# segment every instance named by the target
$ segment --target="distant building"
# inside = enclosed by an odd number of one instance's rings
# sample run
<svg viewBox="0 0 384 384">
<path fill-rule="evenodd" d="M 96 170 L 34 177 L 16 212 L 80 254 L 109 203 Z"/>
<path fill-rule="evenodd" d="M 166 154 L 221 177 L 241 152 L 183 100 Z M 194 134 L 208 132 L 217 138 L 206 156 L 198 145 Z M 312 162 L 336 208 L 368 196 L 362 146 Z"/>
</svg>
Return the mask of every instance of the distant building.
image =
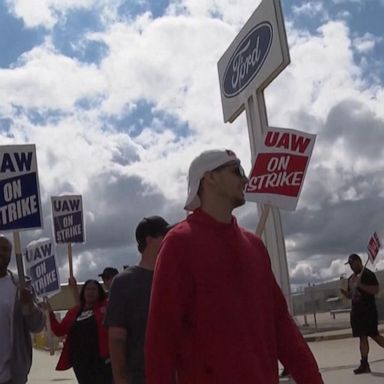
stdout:
<svg viewBox="0 0 384 384">
<path fill-rule="evenodd" d="M 316 312 L 325 312 L 337 309 L 350 308 L 350 300 L 346 299 L 340 292 L 340 287 L 347 288 L 347 277 L 343 274 L 339 279 L 324 283 L 317 284 L 312 286 L 305 287 L 303 292 L 296 293 L 292 293 L 293 315 L 301 315 Z M 376 271 L 375 273 L 380 285 L 380 290 L 376 297 L 376 301 L 379 314 L 379 320 L 384 320 L 384 270 Z"/>
</svg>

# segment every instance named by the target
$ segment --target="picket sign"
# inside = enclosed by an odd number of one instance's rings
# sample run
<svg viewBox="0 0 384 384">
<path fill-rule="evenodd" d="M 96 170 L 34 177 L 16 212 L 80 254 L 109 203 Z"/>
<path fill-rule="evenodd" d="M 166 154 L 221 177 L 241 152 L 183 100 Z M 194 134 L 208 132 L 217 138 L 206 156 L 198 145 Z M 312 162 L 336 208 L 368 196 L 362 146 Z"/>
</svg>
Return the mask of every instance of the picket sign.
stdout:
<svg viewBox="0 0 384 384">
<path fill-rule="evenodd" d="M 371 262 L 373 264 L 381 247 L 381 243 L 378 236 L 376 231 L 375 231 L 369 240 L 367 247 L 367 250 L 368 258 Z"/>
<path fill-rule="evenodd" d="M 85 243 L 85 228 L 83 210 L 82 195 L 63 195 L 61 196 L 52 196 L 51 199 L 52 217 L 54 237 L 56 244 L 67 244 L 67 253 L 69 269 L 69 277 L 73 279 L 73 264 L 72 243 Z"/>
<path fill-rule="evenodd" d="M 245 188 L 245 192 L 246 200 L 290 210 L 295 210 L 303 186 L 306 173 L 315 142 L 316 135 L 292 129 L 270 127 L 264 135 L 262 144 L 257 156 L 247 184 Z"/>
<path fill-rule="evenodd" d="M 381 242 L 378 235 L 376 231 L 375 231 L 371 237 L 368 242 L 367 249 L 367 255 L 368 257 L 364 265 L 361 274 L 360 272 L 360 277 L 361 277 L 369 261 L 370 261 L 373 265 L 375 261 L 381 247 Z"/>
</svg>

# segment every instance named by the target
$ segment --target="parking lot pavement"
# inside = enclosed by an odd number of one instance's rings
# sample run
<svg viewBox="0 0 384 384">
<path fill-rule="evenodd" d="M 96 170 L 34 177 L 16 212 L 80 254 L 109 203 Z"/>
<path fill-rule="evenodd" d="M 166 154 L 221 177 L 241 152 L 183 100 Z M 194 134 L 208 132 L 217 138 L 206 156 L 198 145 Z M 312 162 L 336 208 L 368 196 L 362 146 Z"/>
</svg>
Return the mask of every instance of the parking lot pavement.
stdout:
<svg viewBox="0 0 384 384">
<path fill-rule="evenodd" d="M 309 345 L 318 363 L 325 384 L 382 384 L 384 381 L 384 349 L 383 349 L 370 340 L 370 352 L 369 357 L 372 373 L 370 374 L 355 375 L 352 370 L 356 368 L 360 360 L 358 339 L 350 338 L 335 340 L 329 340 L 310 342 Z M 33 366 L 29 378 L 28 383 L 33 384 L 41 384 L 58 382 L 59 381 L 68 384 L 74 384 L 77 382 L 73 373 L 72 369 L 65 371 L 55 371 L 55 367 L 58 359 L 58 353 L 51 357 L 48 352 L 34 350 Z M 290 378 L 285 378 L 280 381 L 281 384 L 292 384 L 294 383 Z"/>
<path fill-rule="evenodd" d="M 65 384 L 76 384 L 77 382 L 74 374 L 72 369 L 64 371 L 56 371 L 55 369 L 59 356 L 59 352 L 56 352 L 54 356 L 50 356 L 49 352 L 33 349 L 33 362 L 30 374 L 29 373 L 28 384 L 42 384 L 49 383 L 62 382 Z"/>
<path fill-rule="evenodd" d="M 345 339 L 310 342 L 309 345 L 317 361 L 325 384 L 382 384 L 384 381 L 384 350 L 370 339 L 370 347 L 369 360 L 372 373 L 368 374 L 354 375 L 353 370 L 359 365 L 360 359 L 358 339 L 352 338 L 345 338 Z M 293 380 L 288 378 L 280 379 L 280 383 L 293 384 Z"/>
</svg>

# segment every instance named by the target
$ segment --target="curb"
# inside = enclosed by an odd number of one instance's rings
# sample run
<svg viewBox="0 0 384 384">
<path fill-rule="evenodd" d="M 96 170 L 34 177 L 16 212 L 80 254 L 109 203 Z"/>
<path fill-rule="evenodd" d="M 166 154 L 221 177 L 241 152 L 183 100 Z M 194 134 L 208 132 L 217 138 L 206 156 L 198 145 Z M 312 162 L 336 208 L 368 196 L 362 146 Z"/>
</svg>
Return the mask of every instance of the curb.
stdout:
<svg viewBox="0 0 384 384">
<path fill-rule="evenodd" d="M 331 340 L 336 340 L 349 338 L 353 337 L 351 332 L 346 332 L 344 333 L 335 334 L 327 335 L 315 334 L 311 335 L 307 335 L 303 336 L 305 341 L 308 342 L 326 341 Z"/>
<path fill-rule="evenodd" d="M 310 334 L 303 335 L 304 340 L 307 342 L 325 341 L 330 340 L 337 340 L 341 339 L 352 338 L 353 337 L 351 328 L 346 328 L 348 329 L 343 329 L 331 331 L 324 331 L 324 333 L 319 332 Z M 384 333 L 384 326 L 382 323 L 378 325 L 378 330 L 380 334 Z M 327 333 L 329 332 L 334 332 L 332 333 Z"/>
</svg>

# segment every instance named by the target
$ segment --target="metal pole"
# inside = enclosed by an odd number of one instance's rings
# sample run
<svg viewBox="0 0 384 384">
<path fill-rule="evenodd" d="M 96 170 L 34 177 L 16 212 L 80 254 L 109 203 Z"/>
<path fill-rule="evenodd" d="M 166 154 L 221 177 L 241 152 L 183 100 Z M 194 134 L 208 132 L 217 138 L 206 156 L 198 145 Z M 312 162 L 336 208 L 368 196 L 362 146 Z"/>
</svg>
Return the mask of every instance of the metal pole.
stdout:
<svg viewBox="0 0 384 384">
<path fill-rule="evenodd" d="M 73 277 L 73 266 L 72 249 L 72 245 L 73 244 L 69 243 L 67 245 L 68 258 L 69 270 L 69 275 L 72 279 Z"/>
<path fill-rule="evenodd" d="M 286 253 L 284 237 L 280 213 L 279 209 L 271 207 L 268 216 L 265 220 L 264 231 L 262 227 L 260 232 L 263 233 L 263 238 L 271 259 L 272 269 L 285 297 L 291 313 L 292 313 L 292 302 Z M 249 136 L 251 148 L 252 164 L 254 164 L 258 151 L 263 141 L 263 134 L 268 130 L 268 122 L 264 95 L 263 91 L 259 90 L 248 99 L 245 105 Z M 262 215 L 264 208 L 262 204 L 258 204 L 258 209 L 259 215 L 263 221 Z"/>
<path fill-rule="evenodd" d="M 14 230 L 13 234 L 13 238 L 15 254 L 16 261 L 18 274 L 19 283 L 20 289 L 24 289 L 25 285 L 25 275 L 23 262 L 19 232 Z"/>
<path fill-rule="evenodd" d="M 313 312 L 315 328 L 317 329 L 317 324 L 316 307 L 316 303 L 315 292 L 314 283 L 311 288 L 311 296 L 312 300 Z"/>
<path fill-rule="evenodd" d="M 47 330 L 46 335 L 47 333 L 47 342 L 49 351 L 51 356 L 54 355 L 54 344 L 53 335 L 51 327 L 49 312 L 49 310 L 48 309 L 45 311 L 46 321 L 46 326 Z M 48 308 L 48 304 L 48 298 L 45 296 L 43 300 L 46 305 L 46 308 Z"/>
</svg>

